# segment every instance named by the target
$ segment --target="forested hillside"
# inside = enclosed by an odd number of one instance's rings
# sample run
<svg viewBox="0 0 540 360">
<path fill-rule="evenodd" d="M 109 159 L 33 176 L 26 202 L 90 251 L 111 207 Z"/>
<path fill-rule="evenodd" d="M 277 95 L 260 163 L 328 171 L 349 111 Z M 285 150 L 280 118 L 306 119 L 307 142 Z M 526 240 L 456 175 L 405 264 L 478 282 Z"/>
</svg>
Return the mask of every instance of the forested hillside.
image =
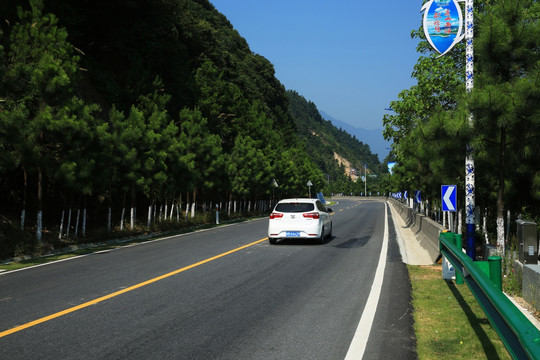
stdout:
<svg viewBox="0 0 540 360">
<path fill-rule="evenodd" d="M 289 113 L 286 90 L 275 77 L 272 64 L 262 56 L 252 53 L 246 42 L 207 0 L 84 1 L 78 2 L 32 0 L 28 1 L 3 1 L 0 44 L 0 209 L 3 229 L 17 227 L 51 243 L 79 230 L 79 236 L 89 229 L 117 229 L 143 227 L 149 228 L 159 221 L 202 212 L 210 205 L 235 200 L 248 202 L 252 211 L 257 201 L 276 196 L 307 196 L 306 181 L 311 180 L 314 192 L 323 188 L 323 173 L 311 160 L 296 133 L 295 121 Z M 0 243 L 6 252 L 14 249 L 14 239 L 3 230 Z M 272 187 L 272 178 L 280 184 L 278 189 Z"/>
<path fill-rule="evenodd" d="M 323 119 L 314 103 L 305 99 L 295 91 L 289 89 L 287 93 L 289 100 L 289 111 L 295 120 L 299 138 L 305 143 L 306 150 L 319 169 L 323 171 L 328 182 L 325 188 L 328 193 L 336 192 L 359 193 L 364 192 L 364 185 L 360 179 L 357 184 L 351 184 L 351 173 L 336 159 L 343 159 L 351 164 L 350 168 L 356 170 L 359 176 L 364 175 L 364 164 L 366 164 L 370 175 L 385 173 L 376 155 L 372 153 L 369 146 L 359 141 L 344 130 L 336 128 L 331 122 Z"/>
</svg>

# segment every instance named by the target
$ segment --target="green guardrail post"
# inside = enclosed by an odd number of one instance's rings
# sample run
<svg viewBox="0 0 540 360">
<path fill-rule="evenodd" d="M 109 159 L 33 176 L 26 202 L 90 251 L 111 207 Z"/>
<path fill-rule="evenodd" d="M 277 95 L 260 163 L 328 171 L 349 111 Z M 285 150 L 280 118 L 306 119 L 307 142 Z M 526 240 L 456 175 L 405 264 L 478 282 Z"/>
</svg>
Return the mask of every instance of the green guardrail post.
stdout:
<svg viewBox="0 0 540 360">
<path fill-rule="evenodd" d="M 490 256 L 489 258 L 488 256 L 489 270 L 489 276 L 490 278 L 497 287 L 498 289 L 502 291 L 502 279 L 501 264 L 502 260 L 500 256 Z"/>
<path fill-rule="evenodd" d="M 460 234 L 454 234 L 454 240 L 457 248 L 461 250 L 462 248 L 462 235 Z M 463 284 L 464 284 L 464 280 L 462 276 L 456 271 L 456 284 L 460 285 Z"/>
<path fill-rule="evenodd" d="M 453 233 L 448 231 L 444 231 L 439 234 L 439 240 L 441 240 L 441 238 L 454 244 L 458 249 L 462 249 L 462 235 L 460 234 Z M 455 274 L 455 278 L 456 284 L 460 285 L 464 284 L 464 280 L 462 276 L 460 275 L 460 271 L 455 270 Z M 443 247 L 441 243 L 439 243 L 439 249 L 441 250 Z M 455 265 L 453 263 L 452 265 L 455 269 Z"/>
</svg>

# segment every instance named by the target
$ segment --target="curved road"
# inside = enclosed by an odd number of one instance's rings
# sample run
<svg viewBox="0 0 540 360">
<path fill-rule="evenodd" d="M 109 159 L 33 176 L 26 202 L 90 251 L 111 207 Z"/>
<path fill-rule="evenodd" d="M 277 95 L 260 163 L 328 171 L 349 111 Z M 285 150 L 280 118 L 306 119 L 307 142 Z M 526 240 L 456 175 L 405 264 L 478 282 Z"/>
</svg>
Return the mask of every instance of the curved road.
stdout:
<svg viewBox="0 0 540 360">
<path fill-rule="evenodd" d="M 294 240 L 269 245 L 266 236 L 267 219 L 260 219 L 145 243 L 0 275 L 0 346 L 3 359 L 244 359 L 416 359 L 410 302 L 410 286 L 405 265 L 401 260 L 390 211 L 384 202 L 340 199 L 333 209 L 334 237 L 321 245 Z M 385 239 L 385 216 L 389 228 Z M 378 268 L 380 279 L 375 278 Z"/>
</svg>

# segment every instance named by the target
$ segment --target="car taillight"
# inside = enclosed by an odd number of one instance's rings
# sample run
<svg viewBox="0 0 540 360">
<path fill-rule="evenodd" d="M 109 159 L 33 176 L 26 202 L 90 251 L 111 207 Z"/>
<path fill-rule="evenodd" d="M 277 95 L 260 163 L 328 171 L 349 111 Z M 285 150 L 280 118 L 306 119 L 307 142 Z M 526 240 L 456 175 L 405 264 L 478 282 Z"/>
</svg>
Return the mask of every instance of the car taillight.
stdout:
<svg viewBox="0 0 540 360">
<path fill-rule="evenodd" d="M 271 213 L 270 218 L 270 219 L 281 218 L 283 217 L 283 214 L 281 213 Z"/>
<path fill-rule="evenodd" d="M 306 218 L 319 219 L 320 216 L 318 212 L 314 212 L 312 213 L 305 213 L 302 215 Z"/>
</svg>

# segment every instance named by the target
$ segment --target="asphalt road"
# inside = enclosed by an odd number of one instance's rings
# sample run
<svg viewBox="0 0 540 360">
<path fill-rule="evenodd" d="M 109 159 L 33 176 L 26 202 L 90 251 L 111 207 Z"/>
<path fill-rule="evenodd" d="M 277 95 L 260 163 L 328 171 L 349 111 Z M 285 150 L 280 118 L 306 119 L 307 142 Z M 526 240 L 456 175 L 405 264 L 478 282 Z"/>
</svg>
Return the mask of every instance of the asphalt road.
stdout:
<svg viewBox="0 0 540 360">
<path fill-rule="evenodd" d="M 326 359 L 345 359 L 355 334 L 368 340 L 363 350 L 363 359 L 416 359 L 410 300 L 410 287 L 405 266 L 401 260 L 389 209 L 382 202 L 343 200 L 333 207 L 333 238 L 321 245 L 295 240 L 269 245 L 266 236 L 267 219 L 260 219 L 95 254 L 24 270 L 0 275 L 0 350 L 2 359 Z M 380 297 L 372 310 L 366 303 L 378 286 L 374 279 L 384 241 L 385 213 L 388 217 L 388 247 L 382 257 L 384 265 Z M 374 310 L 373 326 L 358 328 L 361 316 Z M 360 358 L 361 354 L 349 351 L 349 358 Z"/>
</svg>

